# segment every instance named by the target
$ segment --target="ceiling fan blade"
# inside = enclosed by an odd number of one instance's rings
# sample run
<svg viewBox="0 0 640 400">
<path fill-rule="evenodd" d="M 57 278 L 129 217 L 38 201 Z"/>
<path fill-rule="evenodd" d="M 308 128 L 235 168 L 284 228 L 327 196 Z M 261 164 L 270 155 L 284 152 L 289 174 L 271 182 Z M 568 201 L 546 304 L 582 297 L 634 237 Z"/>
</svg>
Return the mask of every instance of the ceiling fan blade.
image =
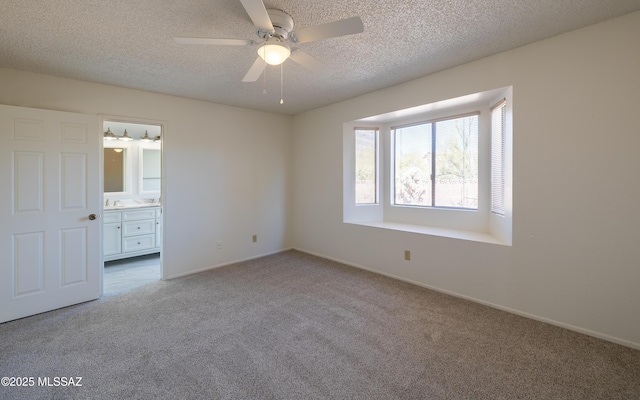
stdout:
<svg viewBox="0 0 640 400">
<path fill-rule="evenodd" d="M 319 61 L 315 58 L 304 52 L 299 50 L 296 50 L 291 54 L 290 59 L 298 64 L 315 73 L 322 74 L 328 72 L 330 68 L 326 65 Z"/>
<path fill-rule="evenodd" d="M 266 68 L 267 64 L 262 58 L 258 57 L 243 79 L 242 78 L 242 82 L 255 82 L 260 76 L 264 70 Z"/>
<path fill-rule="evenodd" d="M 307 27 L 303 28 L 292 33 L 295 42 L 302 43 L 320 40 L 335 37 L 343 36 L 360 33 L 364 32 L 364 27 L 361 19 L 358 16 L 349 18 L 315 26 Z"/>
<path fill-rule="evenodd" d="M 259 30 L 264 31 L 273 32 L 274 30 L 271 20 L 267 12 L 262 0 L 240 0 L 242 4 L 253 23 Z"/>
<path fill-rule="evenodd" d="M 251 45 L 255 43 L 253 40 L 235 39 L 208 38 L 177 37 L 174 37 L 175 42 L 182 44 L 193 44 L 216 45 L 231 45 L 242 46 Z"/>
</svg>

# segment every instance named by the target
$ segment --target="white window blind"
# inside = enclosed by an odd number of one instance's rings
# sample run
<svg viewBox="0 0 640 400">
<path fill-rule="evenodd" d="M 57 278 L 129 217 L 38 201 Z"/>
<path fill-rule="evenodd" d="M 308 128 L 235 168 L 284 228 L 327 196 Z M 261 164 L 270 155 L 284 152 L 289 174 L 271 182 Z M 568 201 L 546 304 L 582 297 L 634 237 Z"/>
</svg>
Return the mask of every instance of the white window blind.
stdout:
<svg viewBox="0 0 640 400">
<path fill-rule="evenodd" d="M 506 113 L 506 100 L 503 100 L 491 108 L 491 210 L 494 214 L 505 215 L 505 173 L 506 169 L 505 150 L 506 126 L 505 127 Z"/>
</svg>

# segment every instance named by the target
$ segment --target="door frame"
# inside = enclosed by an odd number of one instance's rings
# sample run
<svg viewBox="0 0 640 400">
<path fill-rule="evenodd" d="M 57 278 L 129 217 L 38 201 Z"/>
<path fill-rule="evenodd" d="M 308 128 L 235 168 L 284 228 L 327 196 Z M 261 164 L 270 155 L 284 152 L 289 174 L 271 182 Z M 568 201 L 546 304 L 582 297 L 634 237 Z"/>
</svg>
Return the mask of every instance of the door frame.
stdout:
<svg viewBox="0 0 640 400">
<path fill-rule="evenodd" d="M 110 121 L 122 123 L 138 124 L 153 125 L 160 126 L 161 136 L 161 144 L 160 148 L 161 154 L 161 187 L 160 194 L 162 211 L 161 216 L 163 234 L 161 238 L 160 257 L 161 280 L 167 279 L 166 272 L 163 265 L 165 245 L 166 215 L 166 187 L 165 180 L 166 174 L 165 151 L 165 140 L 167 133 L 167 122 L 162 120 L 104 114 L 99 114 L 100 127 L 103 129 L 105 121 Z M 104 207 L 104 140 L 101 140 L 99 153 L 100 173 L 99 179 L 100 189 L 100 204 Z M 104 273 L 103 236 L 103 218 L 100 218 L 100 249 L 102 261 L 101 278 L 102 285 L 101 290 L 101 295 L 104 294 Z M 102 215 L 105 213 L 103 207 Z"/>
</svg>

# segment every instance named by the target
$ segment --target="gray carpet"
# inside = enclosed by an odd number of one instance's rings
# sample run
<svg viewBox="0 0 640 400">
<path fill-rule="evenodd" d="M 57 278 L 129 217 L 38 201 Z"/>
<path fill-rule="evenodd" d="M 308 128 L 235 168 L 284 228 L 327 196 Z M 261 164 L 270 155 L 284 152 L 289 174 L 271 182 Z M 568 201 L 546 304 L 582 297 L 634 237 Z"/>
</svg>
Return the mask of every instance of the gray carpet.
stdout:
<svg viewBox="0 0 640 400">
<path fill-rule="evenodd" d="M 95 399 L 540 399 L 640 399 L 640 351 L 634 350 L 299 252 L 290 251 L 170 281 L 158 281 L 129 292 L 0 325 L 0 376 L 41 377 L 82 377 L 82 387 L 37 387 L 0 387 L 0 399 L 72 398 Z"/>
</svg>

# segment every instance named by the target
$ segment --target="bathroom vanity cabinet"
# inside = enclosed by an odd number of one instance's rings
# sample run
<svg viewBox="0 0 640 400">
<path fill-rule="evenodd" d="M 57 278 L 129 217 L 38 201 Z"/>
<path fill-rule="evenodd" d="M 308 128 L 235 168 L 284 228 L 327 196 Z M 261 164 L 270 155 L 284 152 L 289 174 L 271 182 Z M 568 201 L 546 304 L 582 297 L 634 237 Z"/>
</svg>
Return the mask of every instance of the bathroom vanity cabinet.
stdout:
<svg viewBox="0 0 640 400">
<path fill-rule="evenodd" d="M 141 208 L 129 208 L 117 210 L 105 210 L 103 220 L 103 250 L 104 260 L 107 261 L 161 252 L 160 251 L 162 228 L 161 207 L 145 207 Z"/>
</svg>

